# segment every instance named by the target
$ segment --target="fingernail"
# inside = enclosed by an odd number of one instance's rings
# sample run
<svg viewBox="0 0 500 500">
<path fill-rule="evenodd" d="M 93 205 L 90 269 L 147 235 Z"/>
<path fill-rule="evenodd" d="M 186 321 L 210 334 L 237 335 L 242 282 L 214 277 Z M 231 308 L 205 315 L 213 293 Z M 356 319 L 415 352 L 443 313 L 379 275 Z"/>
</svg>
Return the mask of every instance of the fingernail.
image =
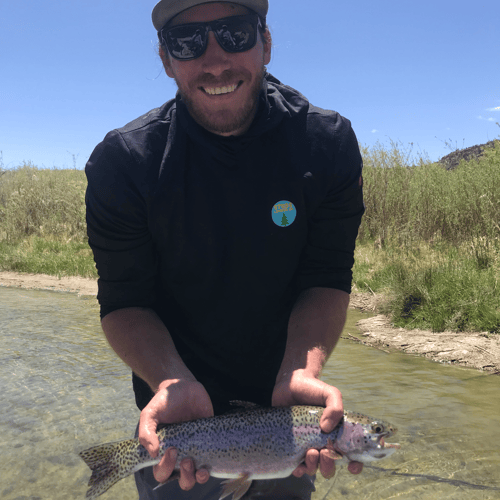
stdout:
<svg viewBox="0 0 500 500">
<path fill-rule="evenodd" d="M 168 453 L 169 453 L 169 457 L 172 461 L 177 459 L 177 451 L 174 447 L 173 449 L 170 449 Z"/>
<path fill-rule="evenodd" d="M 184 469 L 189 472 L 191 472 L 193 469 L 193 463 L 191 461 L 187 461 L 187 462 L 183 464 Z"/>
</svg>

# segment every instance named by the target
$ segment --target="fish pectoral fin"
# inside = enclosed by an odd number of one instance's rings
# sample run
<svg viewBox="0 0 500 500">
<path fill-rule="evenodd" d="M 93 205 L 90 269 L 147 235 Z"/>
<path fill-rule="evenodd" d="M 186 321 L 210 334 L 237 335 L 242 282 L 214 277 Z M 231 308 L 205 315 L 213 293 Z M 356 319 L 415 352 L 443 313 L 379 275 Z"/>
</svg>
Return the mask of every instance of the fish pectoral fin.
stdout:
<svg viewBox="0 0 500 500">
<path fill-rule="evenodd" d="M 329 453 L 330 458 L 334 460 L 340 460 L 344 458 L 342 454 L 338 453 L 337 449 L 336 451 L 335 449 L 333 441 L 329 438 L 328 437 L 327 445 L 327 449 Z"/>
<path fill-rule="evenodd" d="M 174 470 L 167 480 L 163 482 L 160 482 L 157 486 L 153 488 L 153 491 L 155 491 L 162 487 L 162 486 L 180 478 L 180 471 L 178 470 Z"/>
<path fill-rule="evenodd" d="M 249 477 L 251 475 L 247 473 L 242 473 L 238 478 L 234 479 L 227 480 L 222 482 L 223 488 L 222 494 L 218 500 L 222 500 L 232 494 L 232 500 L 238 500 L 247 492 L 251 485 L 252 481 Z"/>
<path fill-rule="evenodd" d="M 334 450 L 328 450 L 329 459 L 330 458 L 334 460 L 340 460 L 344 458 L 343 455 L 340 454 Z"/>
</svg>

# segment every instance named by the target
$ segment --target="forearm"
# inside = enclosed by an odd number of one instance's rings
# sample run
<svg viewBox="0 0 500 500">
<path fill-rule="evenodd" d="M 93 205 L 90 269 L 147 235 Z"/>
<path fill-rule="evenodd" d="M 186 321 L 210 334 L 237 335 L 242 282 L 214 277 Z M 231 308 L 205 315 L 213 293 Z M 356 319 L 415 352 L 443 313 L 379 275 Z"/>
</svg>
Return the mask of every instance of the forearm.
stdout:
<svg viewBox="0 0 500 500">
<path fill-rule="evenodd" d="M 289 321 L 287 342 L 283 361 L 278 376 L 277 381 L 290 377 L 293 372 L 300 369 L 305 370 L 309 376 L 318 377 L 324 364 L 333 350 L 340 336 L 345 323 L 347 310 L 349 302 L 349 294 L 341 290 L 325 288 L 311 288 L 304 291 L 299 297 L 292 311 Z"/>
<path fill-rule="evenodd" d="M 137 375 L 148 383 L 152 390 L 156 392 L 163 381 L 176 379 L 195 380 L 194 376 L 184 364 L 177 351 L 167 328 L 153 310 L 144 308 L 126 308 L 114 311 L 106 315 L 102 320 L 102 327 L 108 341 L 115 352 Z"/>
</svg>

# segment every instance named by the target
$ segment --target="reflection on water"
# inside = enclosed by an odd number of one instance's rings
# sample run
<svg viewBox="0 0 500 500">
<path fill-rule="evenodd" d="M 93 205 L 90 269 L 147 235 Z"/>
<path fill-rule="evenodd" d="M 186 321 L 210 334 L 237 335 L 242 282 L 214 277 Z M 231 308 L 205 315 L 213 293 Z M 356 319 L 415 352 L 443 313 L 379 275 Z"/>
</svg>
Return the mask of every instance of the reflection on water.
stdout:
<svg viewBox="0 0 500 500">
<path fill-rule="evenodd" d="M 132 435 L 139 415 L 134 403 L 129 371 L 109 348 L 101 331 L 95 299 L 82 299 L 72 294 L 41 291 L 27 291 L 0 287 L 0 373 L 2 404 L 0 416 L 0 498 L 7 500 L 33 500 L 84 499 L 89 471 L 78 455 L 78 451 L 97 443 L 125 438 Z M 403 447 L 390 458 L 366 468 L 360 476 L 352 476 L 343 468 L 331 481 L 319 480 L 314 500 L 332 499 L 342 497 L 357 499 L 500 499 L 500 377 L 434 363 L 424 359 L 396 353 L 389 354 L 342 339 L 324 371 L 324 379 L 342 390 L 345 407 L 388 420 L 400 429 L 392 440 L 400 443 Z M 103 496 L 103 500 L 135 500 L 137 496 L 132 477 L 121 481 Z M 362 315 L 351 310 L 346 331 L 355 334 L 355 323 Z"/>
<path fill-rule="evenodd" d="M 0 287 L 0 382 L 2 389 L 2 408 L 0 414 L 0 491 L 0 498 L 7 500 L 48 499 L 84 499 L 89 475 L 77 452 L 90 444 L 127 437 L 134 431 L 139 413 L 133 402 L 129 370 L 112 352 L 102 334 L 95 300 L 82 299 L 73 294 L 39 291 L 27 291 Z M 133 493 L 117 492 L 109 498 L 137 499 L 137 495 Z"/>
</svg>

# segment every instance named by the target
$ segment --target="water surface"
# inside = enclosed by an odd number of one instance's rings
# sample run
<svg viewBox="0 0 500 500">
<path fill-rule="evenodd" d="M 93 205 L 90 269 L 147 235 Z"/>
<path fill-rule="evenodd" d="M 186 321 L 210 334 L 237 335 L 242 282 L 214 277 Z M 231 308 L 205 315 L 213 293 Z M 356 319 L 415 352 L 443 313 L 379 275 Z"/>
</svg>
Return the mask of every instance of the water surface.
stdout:
<svg viewBox="0 0 500 500">
<path fill-rule="evenodd" d="M 139 415 L 134 403 L 129 370 L 110 349 L 102 334 L 95 299 L 83 299 L 74 294 L 43 291 L 29 291 L 0 287 L 0 382 L 2 401 L 0 416 L 0 498 L 7 500 L 49 500 L 84 499 L 90 471 L 78 456 L 78 451 L 98 443 L 126 438 L 133 434 Z M 355 477 L 342 468 L 331 481 L 319 480 L 314 500 L 343 498 L 358 499 L 500 499 L 500 377 L 431 362 L 425 359 L 397 353 L 390 354 L 342 339 L 324 370 L 324 379 L 342 390 L 345 407 L 388 420 L 400 429 L 392 440 L 400 443 L 403 449 Z M 137 500 L 133 478 L 126 478 L 102 496 L 103 500 Z M 350 310 L 346 331 L 356 335 L 355 323 L 362 315 Z"/>
</svg>

